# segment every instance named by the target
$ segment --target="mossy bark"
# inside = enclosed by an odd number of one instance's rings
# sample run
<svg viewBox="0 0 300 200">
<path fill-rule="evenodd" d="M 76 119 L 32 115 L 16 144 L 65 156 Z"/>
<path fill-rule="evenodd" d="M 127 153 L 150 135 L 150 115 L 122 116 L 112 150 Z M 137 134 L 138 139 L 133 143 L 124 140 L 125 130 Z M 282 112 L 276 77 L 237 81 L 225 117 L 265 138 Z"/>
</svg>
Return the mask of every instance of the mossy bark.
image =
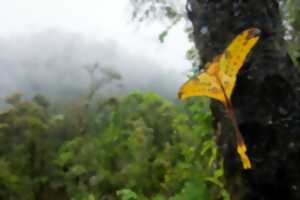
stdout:
<svg viewBox="0 0 300 200">
<path fill-rule="evenodd" d="M 288 55 L 286 43 L 284 39 L 284 30 L 277 0 L 188 0 L 187 5 L 188 14 L 194 29 L 194 38 L 201 58 L 204 64 L 223 51 L 232 39 L 243 30 L 252 27 L 256 27 L 262 30 L 261 39 L 248 57 L 238 76 L 237 84 L 231 99 L 236 112 L 238 123 L 248 148 L 248 153 L 252 162 L 252 170 L 243 170 L 241 163 L 235 149 L 235 140 L 232 126 L 225 113 L 223 105 L 213 101 L 212 107 L 216 128 L 220 134 L 218 140 L 220 152 L 224 157 L 224 165 L 226 185 L 234 200 L 249 200 L 300 199 L 300 78 L 299 73 Z"/>
</svg>

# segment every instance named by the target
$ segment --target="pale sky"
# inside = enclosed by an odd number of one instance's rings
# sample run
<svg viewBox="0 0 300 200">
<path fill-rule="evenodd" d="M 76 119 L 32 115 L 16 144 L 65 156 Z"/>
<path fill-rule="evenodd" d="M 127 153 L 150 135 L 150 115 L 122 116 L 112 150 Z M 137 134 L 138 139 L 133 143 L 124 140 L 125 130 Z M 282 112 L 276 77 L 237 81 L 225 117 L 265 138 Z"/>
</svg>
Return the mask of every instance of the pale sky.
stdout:
<svg viewBox="0 0 300 200">
<path fill-rule="evenodd" d="M 82 35 L 87 39 L 102 41 L 109 40 L 113 40 L 117 42 L 131 54 L 138 56 L 142 54 L 156 62 L 160 62 L 163 69 L 170 71 L 185 72 L 190 69 L 190 65 L 185 59 L 185 52 L 189 45 L 183 31 L 184 23 L 180 24 L 176 28 L 172 30 L 164 44 L 160 44 L 157 39 L 160 32 L 162 32 L 164 26 L 157 23 L 137 26 L 131 23 L 129 18 L 130 10 L 128 6 L 128 0 L 10 0 L 6 1 L 2 0 L 0 11 L 0 37 L 9 38 L 22 35 L 29 35 L 49 29 L 57 29 Z"/>
</svg>

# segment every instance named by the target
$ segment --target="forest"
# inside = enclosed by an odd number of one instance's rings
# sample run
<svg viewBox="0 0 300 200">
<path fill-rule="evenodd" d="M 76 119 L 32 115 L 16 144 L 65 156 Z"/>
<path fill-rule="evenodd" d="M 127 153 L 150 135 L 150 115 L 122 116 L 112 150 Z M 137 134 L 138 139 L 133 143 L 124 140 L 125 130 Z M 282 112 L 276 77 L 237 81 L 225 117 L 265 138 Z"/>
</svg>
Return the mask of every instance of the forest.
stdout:
<svg viewBox="0 0 300 200">
<path fill-rule="evenodd" d="M 244 123 L 256 114 L 249 115 L 258 93 L 244 94 L 247 87 L 252 87 L 243 80 L 244 72 L 237 81 L 232 100 L 236 108 L 237 116 L 241 131 L 245 136 L 253 169 L 245 170 L 232 144 L 233 136 L 222 132 L 232 129 L 221 103 L 207 97 L 191 97 L 184 101 L 178 100 L 178 74 L 171 77 L 173 73 L 156 71 L 150 62 L 144 63 L 150 70 L 133 82 L 129 77 L 131 73 L 119 67 L 113 67 L 105 63 L 77 59 L 77 55 L 87 51 L 87 44 L 75 43 L 84 49 L 60 57 L 43 60 L 34 60 L 34 53 L 22 64 L 35 73 L 30 83 L 42 83 L 32 89 L 15 90 L 10 84 L 23 85 L 22 80 L 12 80 L 7 84 L 0 80 L 1 95 L 0 104 L 0 199 L 11 200 L 214 200 L 283 199 L 281 195 L 286 195 L 287 199 L 299 199 L 300 174 L 297 170 L 300 164 L 295 156 L 299 151 L 299 135 L 285 137 L 295 145 L 285 154 L 279 154 L 286 145 L 279 132 L 287 130 L 278 125 L 274 126 L 274 139 L 270 139 L 271 132 L 265 126 L 264 131 L 269 133 L 256 138 L 248 130 L 259 133 L 261 124 L 280 123 L 283 117 L 289 116 L 288 128 L 293 127 L 292 131 L 300 130 L 299 114 L 290 114 L 299 107 L 285 107 L 276 101 L 279 97 L 286 105 L 295 100 L 288 94 L 281 97 L 281 79 L 270 79 L 270 85 L 278 94 L 265 89 L 261 92 L 271 97 L 258 102 L 271 113 L 273 106 L 281 113 L 273 113 L 274 118 L 264 118 L 265 112 L 256 106 L 260 125 Z M 191 49 L 185 49 L 190 71 L 183 76 L 186 81 L 198 74 L 201 68 L 218 53 L 222 52 L 230 40 L 223 42 L 217 34 L 210 37 L 195 37 L 210 30 L 219 34 L 221 27 L 229 32 L 234 26 L 223 27 L 222 18 L 213 19 L 207 15 L 207 21 L 203 22 L 196 17 L 205 15 L 205 11 L 197 13 L 194 9 L 202 6 L 209 10 L 210 6 L 218 4 L 212 1 L 196 0 L 181 1 L 171 0 L 132 0 L 128 3 L 131 23 L 138 24 L 142 28 L 148 24 L 162 21 L 166 24 L 163 31 L 157 33 L 155 37 L 163 46 L 172 31 L 181 23 L 186 24 L 184 32 L 192 45 Z M 276 43 L 272 50 L 266 51 L 269 44 L 259 45 L 249 60 L 270 59 L 274 55 L 278 55 L 274 48 L 284 43 L 289 56 L 289 66 L 294 66 L 297 72 L 300 64 L 300 0 L 266 0 L 263 6 L 278 5 L 279 16 L 270 11 L 271 19 L 259 15 L 257 25 L 263 32 L 265 27 L 270 27 L 268 34 L 275 35 L 272 41 Z M 232 9 L 252 15 L 259 0 L 240 1 L 236 0 L 228 1 L 224 0 L 219 3 L 223 14 Z M 60 74 L 74 76 L 69 82 L 64 82 L 64 78 L 51 74 L 66 65 L 75 64 L 82 72 L 69 72 Z M 4 70 L 16 64 L 12 47 L 10 57 L 0 57 L 0 68 Z M 34 71 L 40 64 L 53 69 L 48 72 L 49 79 Z M 235 30 L 235 36 L 243 30 L 248 19 L 245 16 Z M 201 43 L 213 41 L 213 36 L 218 39 L 214 47 Z M 211 23 L 208 30 L 198 27 L 200 23 Z M 245 65 L 254 65 L 261 66 L 261 62 L 247 61 Z M 7 51 L 7 46 L 1 43 L 0 48 L 3 52 Z M 75 80 L 81 76 L 85 77 L 84 83 Z M 264 183 L 259 181 L 264 176 L 269 176 Z M 122 65 L 124 59 L 120 58 L 117 64 Z M 264 31 L 261 41 L 268 37 Z M 242 99 L 249 94 L 252 100 Z M 300 80 L 295 85 L 293 89 L 297 90 Z M 260 80 L 256 72 L 251 75 Z M 137 69 L 132 68 L 132 77 Z M 286 186 L 279 185 L 281 179 Z M 25 54 L 26 50 L 20 50 L 21 54 Z M 263 145 L 256 141 L 262 139 Z M 141 88 L 133 89 L 136 84 Z M 219 130 L 218 125 L 226 128 Z M 289 161 L 280 160 L 281 156 Z M 286 71 L 287 77 L 293 77 Z M 75 59 L 72 63 L 67 58 Z M 231 15 L 225 15 L 231 20 Z M 271 194 L 276 189 L 278 193 Z M 276 42 L 282 36 L 281 41 Z"/>
</svg>

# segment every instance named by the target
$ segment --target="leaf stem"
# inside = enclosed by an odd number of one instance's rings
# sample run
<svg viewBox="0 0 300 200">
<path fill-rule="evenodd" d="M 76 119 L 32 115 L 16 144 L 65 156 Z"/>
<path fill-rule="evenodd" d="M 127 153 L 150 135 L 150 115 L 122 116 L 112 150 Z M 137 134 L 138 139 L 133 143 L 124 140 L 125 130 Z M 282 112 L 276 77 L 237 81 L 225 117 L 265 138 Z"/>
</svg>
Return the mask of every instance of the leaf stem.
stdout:
<svg viewBox="0 0 300 200">
<path fill-rule="evenodd" d="M 235 132 L 236 138 L 237 150 L 241 158 L 242 164 L 243 162 L 243 168 L 246 169 L 250 169 L 251 167 L 251 163 L 247 155 L 246 154 L 247 149 L 245 144 L 244 139 L 242 135 L 238 126 L 237 119 L 235 113 L 234 108 L 229 97 L 227 96 L 226 91 L 219 77 L 217 75 L 215 76 L 217 80 L 224 95 L 225 101 L 224 103 L 226 111 L 228 116 L 232 122 Z"/>
</svg>

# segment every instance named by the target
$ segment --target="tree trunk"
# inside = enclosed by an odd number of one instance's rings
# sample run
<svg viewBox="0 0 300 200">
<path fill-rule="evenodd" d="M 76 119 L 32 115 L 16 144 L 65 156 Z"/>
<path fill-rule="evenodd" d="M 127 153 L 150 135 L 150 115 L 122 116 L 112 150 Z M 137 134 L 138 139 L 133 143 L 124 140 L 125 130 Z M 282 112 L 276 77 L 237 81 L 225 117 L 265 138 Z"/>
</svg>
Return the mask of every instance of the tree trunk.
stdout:
<svg viewBox="0 0 300 200">
<path fill-rule="evenodd" d="M 224 158 L 225 182 L 233 200 L 249 200 L 300 199 L 300 90 L 300 77 L 287 52 L 286 43 L 283 38 L 284 33 L 277 0 L 188 0 L 187 9 L 189 17 L 192 22 L 194 30 L 194 39 L 202 61 L 205 63 L 222 52 L 233 38 L 242 31 L 251 27 L 258 27 L 262 32 L 261 38 L 242 68 L 239 73 L 235 89 L 231 99 L 235 108 L 239 127 L 248 147 L 248 154 L 252 163 L 252 170 L 243 170 L 239 157 L 236 152 L 234 134 L 232 126 L 225 114 L 223 104 L 213 101 L 211 105 L 216 127 L 220 134 L 218 142 L 219 149 Z"/>
</svg>

